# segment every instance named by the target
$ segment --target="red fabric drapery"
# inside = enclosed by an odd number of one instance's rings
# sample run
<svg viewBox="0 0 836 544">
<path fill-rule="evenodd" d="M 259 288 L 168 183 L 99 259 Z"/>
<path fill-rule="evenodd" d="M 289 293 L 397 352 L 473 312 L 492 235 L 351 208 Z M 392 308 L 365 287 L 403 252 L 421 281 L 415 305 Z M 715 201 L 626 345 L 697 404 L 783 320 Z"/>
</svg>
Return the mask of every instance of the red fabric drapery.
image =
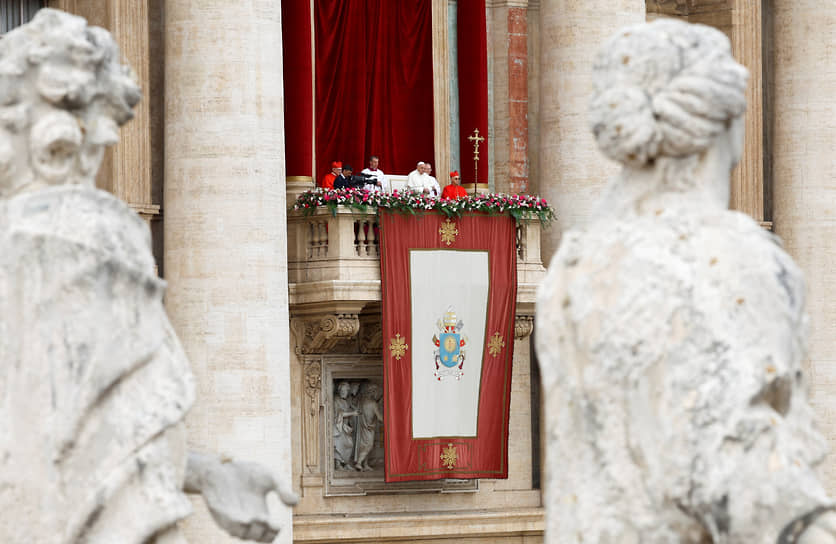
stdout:
<svg viewBox="0 0 836 544">
<path fill-rule="evenodd" d="M 460 0 L 457 4 L 457 38 L 460 129 L 461 184 L 466 187 L 475 181 L 475 171 L 473 157 L 473 143 L 468 139 L 477 127 L 480 136 L 486 138 L 479 147 L 478 178 L 479 183 L 488 183 L 489 158 L 488 147 L 488 89 L 486 14 L 485 0 Z"/>
<path fill-rule="evenodd" d="M 311 45 L 311 22 L 309 2 L 296 0 L 281 2 L 282 18 L 283 78 L 284 82 L 285 128 L 288 136 L 285 141 L 286 176 L 312 176 L 313 130 L 313 73 Z"/>
<path fill-rule="evenodd" d="M 332 159 L 348 162 L 358 171 L 364 167 L 367 158 L 371 153 L 381 156 L 380 167 L 388 174 L 407 174 L 418 160 L 433 160 L 433 110 L 431 0 L 315 0 L 316 132 L 317 180 L 329 171 Z"/>
<path fill-rule="evenodd" d="M 381 210 L 380 222 L 382 235 L 381 258 L 384 377 L 385 475 L 386 482 L 451 478 L 508 478 L 508 434 L 516 300 L 515 220 L 507 216 L 490 216 L 476 213 L 452 220 L 457 233 L 448 246 L 440 231 L 447 218 L 439 214 L 423 214 L 418 217 Z M 410 253 L 427 249 L 457 252 L 488 251 L 490 283 L 482 358 L 480 363 L 468 358 L 465 372 L 481 367 L 476 436 L 449 436 L 426 438 L 413 438 L 413 398 L 430 398 L 431 392 L 413 390 L 413 365 L 421 372 L 433 372 L 433 361 L 413 357 L 419 343 L 428 343 L 430 338 L 413 338 L 413 319 L 435 321 L 435 315 L 412 315 L 411 298 L 413 280 L 438 285 L 449 277 L 450 271 L 439 270 L 438 277 L 412 277 Z M 452 463 L 446 454 L 451 448 L 455 453 Z M 451 410 L 448 417 L 456 417 L 455 411 Z"/>
</svg>

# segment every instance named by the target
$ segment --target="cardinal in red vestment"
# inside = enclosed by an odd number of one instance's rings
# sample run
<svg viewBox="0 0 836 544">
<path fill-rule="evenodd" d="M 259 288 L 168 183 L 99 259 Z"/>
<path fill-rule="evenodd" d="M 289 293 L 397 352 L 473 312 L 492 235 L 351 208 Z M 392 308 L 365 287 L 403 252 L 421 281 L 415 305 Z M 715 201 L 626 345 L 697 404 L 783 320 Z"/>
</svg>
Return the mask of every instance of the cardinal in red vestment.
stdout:
<svg viewBox="0 0 836 544">
<path fill-rule="evenodd" d="M 334 161 L 331 165 L 331 172 L 325 175 L 320 182 L 319 187 L 329 189 L 334 189 L 334 183 L 336 179 L 342 171 L 342 163 L 338 161 Z"/>
<path fill-rule="evenodd" d="M 456 170 L 450 173 L 451 183 L 444 187 L 441 196 L 442 199 L 457 199 L 468 196 L 466 190 L 459 184 L 460 180 L 460 175 Z"/>
</svg>

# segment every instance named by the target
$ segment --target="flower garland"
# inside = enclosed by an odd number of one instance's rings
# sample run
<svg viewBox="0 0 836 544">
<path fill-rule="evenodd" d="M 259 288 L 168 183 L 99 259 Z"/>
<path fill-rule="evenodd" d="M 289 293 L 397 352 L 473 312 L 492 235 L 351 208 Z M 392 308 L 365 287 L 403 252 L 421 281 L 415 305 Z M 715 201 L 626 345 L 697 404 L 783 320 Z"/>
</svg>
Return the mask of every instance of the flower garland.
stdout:
<svg viewBox="0 0 836 544">
<path fill-rule="evenodd" d="M 367 212 L 369 208 L 385 208 L 401 212 L 414 214 L 418 211 L 438 211 L 449 217 L 460 217 L 464 212 L 477 211 L 486 212 L 491 215 L 509 213 L 516 221 L 537 218 L 546 226 L 556 217 L 553 209 L 549 207 L 545 199 L 532 195 L 482 194 L 454 199 L 440 199 L 419 193 L 395 191 L 391 194 L 355 188 L 339 189 L 331 190 L 319 188 L 302 192 L 290 210 L 299 210 L 305 215 L 311 215 L 320 207 L 326 207 L 335 215 L 338 206 L 345 206 Z"/>
</svg>

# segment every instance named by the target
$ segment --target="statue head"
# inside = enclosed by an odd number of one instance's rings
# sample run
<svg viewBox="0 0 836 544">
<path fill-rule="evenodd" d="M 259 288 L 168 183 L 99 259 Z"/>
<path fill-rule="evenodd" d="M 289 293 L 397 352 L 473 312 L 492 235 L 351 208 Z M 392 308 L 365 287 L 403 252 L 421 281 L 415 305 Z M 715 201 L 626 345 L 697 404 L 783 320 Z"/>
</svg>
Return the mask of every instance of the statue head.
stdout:
<svg viewBox="0 0 836 544">
<path fill-rule="evenodd" d="M 351 391 L 351 385 L 348 381 L 343 381 L 338 384 L 337 390 L 339 397 L 344 399 L 348 397 Z"/>
<path fill-rule="evenodd" d="M 729 40 L 721 32 L 708 26 L 691 24 L 671 19 L 660 19 L 654 22 L 627 27 L 608 40 L 601 49 L 594 64 L 594 90 L 589 109 L 589 121 L 598 145 L 604 154 L 632 169 L 660 167 L 660 162 L 668 162 L 662 168 L 669 169 L 676 161 L 691 163 L 715 152 L 709 159 L 714 167 L 711 176 L 725 171 L 726 186 L 730 170 L 739 159 L 742 151 L 742 116 L 745 110 L 746 69 L 732 58 Z M 699 178 L 681 175 L 675 183 L 700 184 Z"/>
<path fill-rule="evenodd" d="M 382 397 L 383 392 L 381 387 L 377 384 L 373 382 L 368 382 L 364 388 L 364 396 L 371 399 L 378 400 Z"/>
<path fill-rule="evenodd" d="M 99 27 L 89 27 L 84 19 L 51 9 L 41 9 L 31 22 L 6 34 L 0 42 L 0 197 L 50 185 L 73 184 L 93 186 L 105 147 L 118 142 L 118 128 L 133 117 L 132 109 L 141 96 L 130 67 L 120 63 L 120 52 L 109 33 Z"/>
</svg>

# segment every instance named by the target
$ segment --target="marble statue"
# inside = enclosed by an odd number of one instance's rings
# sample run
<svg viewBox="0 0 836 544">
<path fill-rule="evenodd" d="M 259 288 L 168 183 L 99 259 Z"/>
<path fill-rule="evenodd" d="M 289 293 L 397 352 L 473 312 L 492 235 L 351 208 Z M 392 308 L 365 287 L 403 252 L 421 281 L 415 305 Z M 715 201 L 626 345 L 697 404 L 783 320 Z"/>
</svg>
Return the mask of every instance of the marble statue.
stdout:
<svg viewBox="0 0 836 544">
<path fill-rule="evenodd" d="M 366 383 L 361 389 L 359 403 L 359 414 L 357 427 L 356 442 L 355 469 L 362 471 L 370 471 L 374 469 L 369 463 L 369 456 L 374 448 L 376 428 L 384 420 L 380 403 L 383 391 L 377 383 Z"/>
<path fill-rule="evenodd" d="M 117 143 L 119 126 L 129 121 L 141 95 L 129 68 L 120 64 L 119 50 L 106 30 L 87 26 L 85 19 L 43 8 L 30 23 L 8 33 L 0 41 L 0 513 L 0 543 L 46 544 L 183 542 L 175 524 L 192 510 L 183 490 L 202 494 L 215 520 L 231 535 L 264 542 L 272 541 L 280 528 L 269 517 L 265 496 L 274 489 L 286 505 L 297 500 L 267 468 L 187 451 L 182 420 L 194 399 L 194 383 L 187 359 L 167 318 L 162 301 L 165 284 L 155 274 L 148 228 L 123 202 L 95 187 L 94 180 L 106 146 Z"/>
<path fill-rule="evenodd" d="M 536 342 L 542 375 L 547 418 L 546 541 L 552 543 L 710 543 L 739 544 L 836 543 L 836 513 L 815 471 L 825 452 L 823 439 L 816 430 L 804 388 L 802 366 L 806 337 L 803 275 L 776 238 L 743 213 L 728 211 L 730 172 L 740 157 L 747 71 L 732 58 L 728 38 L 713 28 L 666 19 L 623 29 L 604 45 L 594 65 L 594 92 L 589 110 L 590 124 L 601 152 L 624 166 L 604 192 L 589 222 L 565 233 L 538 295 Z"/>
<path fill-rule="evenodd" d="M 333 404 L 334 412 L 333 432 L 335 468 L 339 470 L 348 470 L 352 468 L 352 463 L 355 443 L 356 417 L 359 413 L 354 405 L 352 393 L 353 385 L 345 380 L 338 384 Z"/>
</svg>

